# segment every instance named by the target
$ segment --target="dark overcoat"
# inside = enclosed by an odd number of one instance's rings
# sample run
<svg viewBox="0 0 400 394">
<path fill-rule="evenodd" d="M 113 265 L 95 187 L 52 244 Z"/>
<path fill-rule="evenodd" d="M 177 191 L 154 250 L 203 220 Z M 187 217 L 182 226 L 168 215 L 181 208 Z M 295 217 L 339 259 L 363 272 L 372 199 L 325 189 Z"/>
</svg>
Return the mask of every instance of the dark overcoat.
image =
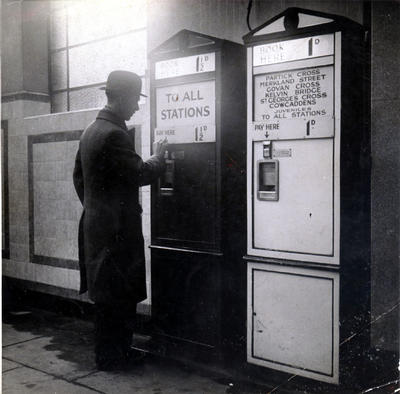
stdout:
<svg viewBox="0 0 400 394">
<path fill-rule="evenodd" d="M 81 137 L 78 151 L 76 157 L 73 178 L 76 191 L 84 208 L 79 226 L 79 261 L 81 277 L 81 293 L 89 290 L 89 298 L 97 303 L 125 307 L 136 304 L 146 298 L 146 287 L 144 245 L 141 220 L 142 209 L 139 203 L 139 186 L 149 184 L 156 180 L 164 168 L 164 160 L 155 155 L 145 162 L 136 154 L 133 135 L 127 129 L 124 121 L 120 119 L 106 107 L 100 111 L 95 121 L 86 128 Z"/>
</svg>

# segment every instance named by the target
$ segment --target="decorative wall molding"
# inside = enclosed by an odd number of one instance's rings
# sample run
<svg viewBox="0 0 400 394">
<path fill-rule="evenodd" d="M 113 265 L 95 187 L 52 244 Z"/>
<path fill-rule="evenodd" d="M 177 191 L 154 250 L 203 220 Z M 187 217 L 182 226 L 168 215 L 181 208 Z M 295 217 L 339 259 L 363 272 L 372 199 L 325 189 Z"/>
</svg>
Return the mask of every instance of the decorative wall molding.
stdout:
<svg viewBox="0 0 400 394">
<path fill-rule="evenodd" d="M 2 230 L 4 233 L 4 243 L 2 246 L 2 257 L 8 259 L 10 256 L 10 239 L 9 216 L 9 192 L 8 165 L 8 120 L 1 120 L 2 138 L 2 148 L 3 152 L 2 159 L 2 174 L 3 200 L 4 198 L 3 204 L 4 210 L 2 213 L 4 222 L 4 227 Z"/>
<path fill-rule="evenodd" d="M 34 242 L 35 238 L 34 217 L 34 184 L 33 161 L 33 145 L 39 143 L 66 142 L 79 140 L 83 130 L 75 130 L 71 131 L 48 133 L 37 135 L 28 136 L 28 169 L 29 191 L 29 249 L 30 261 L 33 263 L 61 268 L 72 269 L 78 270 L 79 268 L 78 261 L 49 256 L 43 256 L 35 253 L 35 246 Z"/>
<path fill-rule="evenodd" d="M 48 94 L 36 92 L 23 91 L 19 91 L 17 92 L 7 93 L 2 95 L 1 99 L 3 103 L 16 101 L 23 100 L 40 102 L 49 103 L 50 101 L 50 97 Z"/>
</svg>

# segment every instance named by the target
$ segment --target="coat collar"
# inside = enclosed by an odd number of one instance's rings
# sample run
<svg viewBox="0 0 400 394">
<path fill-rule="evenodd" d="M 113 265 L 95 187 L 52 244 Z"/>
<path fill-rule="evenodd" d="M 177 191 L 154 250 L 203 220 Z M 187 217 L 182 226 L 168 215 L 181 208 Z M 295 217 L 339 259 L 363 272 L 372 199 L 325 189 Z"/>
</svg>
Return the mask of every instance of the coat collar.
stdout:
<svg viewBox="0 0 400 394">
<path fill-rule="evenodd" d="M 119 126 L 125 130 L 127 130 L 126 124 L 124 120 L 120 118 L 114 113 L 106 106 L 98 113 L 96 120 L 97 119 L 101 119 L 109 121 Z"/>
</svg>

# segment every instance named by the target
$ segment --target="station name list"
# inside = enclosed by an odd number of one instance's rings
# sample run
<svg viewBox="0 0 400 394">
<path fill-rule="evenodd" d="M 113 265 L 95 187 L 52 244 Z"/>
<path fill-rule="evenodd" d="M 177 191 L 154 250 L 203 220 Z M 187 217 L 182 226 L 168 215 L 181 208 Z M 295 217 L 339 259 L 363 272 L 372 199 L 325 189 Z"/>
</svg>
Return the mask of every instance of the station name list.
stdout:
<svg viewBox="0 0 400 394">
<path fill-rule="evenodd" d="M 282 72 L 257 75 L 254 79 L 255 106 L 254 111 L 254 121 L 269 121 L 277 119 L 314 118 L 333 114 L 333 66 L 317 67 L 300 70 L 294 70 Z"/>
</svg>

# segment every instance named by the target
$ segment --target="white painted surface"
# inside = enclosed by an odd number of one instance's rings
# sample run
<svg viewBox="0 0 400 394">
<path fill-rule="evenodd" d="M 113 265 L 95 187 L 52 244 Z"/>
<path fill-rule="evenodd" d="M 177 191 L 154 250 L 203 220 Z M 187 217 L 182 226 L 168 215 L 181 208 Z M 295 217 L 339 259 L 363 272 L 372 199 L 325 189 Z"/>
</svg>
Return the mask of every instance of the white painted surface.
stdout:
<svg viewBox="0 0 400 394">
<path fill-rule="evenodd" d="M 338 319 L 339 305 L 339 274 L 334 272 L 323 272 L 318 270 L 286 267 L 267 264 L 248 263 L 248 362 L 275 369 L 333 383 L 338 381 L 338 351 L 339 329 Z"/>
<path fill-rule="evenodd" d="M 299 58 L 287 62 L 255 66 L 253 48 L 249 47 L 247 51 L 248 78 L 247 91 L 248 96 L 247 123 L 248 134 L 247 149 L 247 181 L 248 199 L 247 203 L 248 215 L 248 255 L 339 265 L 340 235 L 340 80 L 340 69 L 334 65 L 340 63 L 340 33 L 336 33 L 335 40 L 333 34 L 323 36 L 329 37 L 325 47 L 324 56 L 315 58 Z M 328 70 L 320 90 L 325 92 L 329 100 L 319 101 L 318 106 L 326 110 L 324 116 L 314 117 L 306 112 L 314 110 L 309 106 L 305 106 L 306 115 L 290 119 L 279 118 L 266 121 L 256 121 L 255 117 L 263 112 L 256 108 L 253 78 L 270 73 L 286 73 L 297 70 L 316 70 Z M 262 159 L 262 141 L 271 141 L 275 150 L 287 151 L 292 143 L 301 148 L 292 151 L 291 157 L 272 157 L 279 159 L 279 169 L 280 197 L 278 202 L 257 200 L 257 172 L 255 168 L 256 162 Z M 302 43 L 309 42 L 310 37 L 306 37 Z M 313 138 L 315 143 L 308 144 Z M 303 141 L 306 145 L 297 145 Z M 286 50 L 285 43 L 281 49 Z"/>
<path fill-rule="evenodd" d="M 255 75 L 267 73 L 277 72 L 281 72 L 287 70 L 292 70 L 310 67 L 315 67 L 327 65 L 332 65 L 334 62 L 334 58 L 331 54 L 331 56 L 327 56 L 311 59 L 303 59 L 294 61 L 287 63 L 283 63 L 264 65 L 253 68 L 253 74 Z"/>
<path fill-rule="evenodd" d="M 253 193 L 254 199 L 253 221 L 254 225 L 254 249 L 255 255 L 263 255 L 265 250 L 269 250 L 285 252 L 329 255 L 333 255 L 333 139 L 320 139 L 316 140 L 305 140 L 273 141 L 273 150 L 291 150 L 291 157 L 279 157 L 279 201 L 266 201 L 257 199 L 258 181 L 257 175 L 258 173 L 257 162 L 263 159 L 262 142 L 254 143 Z M 260 253 L 257 249 L 262 249 Z"/>
<path fill-rule="evenodd" d="M 186 75 L 197 74 L 205 72 L 210 72 L 215 71 L 215 53 L 208 53 L 204 54 L 172 59 L 161 61 L 155 63 L 155 79 L 160 79 L 171 78 Z"/>
<path fill-rule="evenodd" d="M 322 35 L 290 40 L 271 43 L 254 46 L 253 53 L 253 62 L 255 67 L 268 64 L 272 64 L 292 61 L 297 60 L 332 55 L 334 50 L 334 34 L 326 34 Z"/>
<path fill-rule="evenodd" d="M 323 67 L 309 67 L 305 69 L 295 69 L 287 71 L 259 74 L 254 77 L 254 121 L 259 123 L 254 124 L 253 138 L 261 139 L 304 138 L 313 138 L 333 135 L 334 129 L 334 93 L 333 65 Z M 267 138 L 265 132 L 269 133 Z"/>
<path fill-rule="evenodd" d="M 329 23 L 333 22 L 333 19 L 315 16 L 301 13 L 299 13 L 299 28 L 301 28 L 318 25 L 321 24 Z"/>
<path fill-rule="evenodd" d="M 174 126 L 190 125 L 215 124 L 215 80 L 190 84 L 174 85 L 156 89 L 156 119 L 158 128 L 170 128 Z"/>
<path fill-rule="evenodd" d="M 334 136 L 334 126 L 335 122 L 333 116 L 320 116 L 312 117 L 307 114 L 307 112 L 303 112 L 304 116 L 294 119 L 279 119 L 266 122 L 253 122 L 249 133 L 251 133 L 251 139 L 255 141 L 272 140 L 299 139 L 308 139 L 332 137 Z"/>
<path fill-rule="evenodd" d="M 198 125 L 176 126 L 165 129 L 155 128 L 155 135 L 157 139 L 167 138 L 168 144 L 191 143 L 195 143 L 216 142 L 216 124 L 196 124 Z"/>
<path fill-rule="evenodd" d="M 334 180 L 335 184 L 334 205 L 335 210 L 334 223 L 335 236 L 334 249 L 335 262 L 340 265 L 340 240 L 341 224 L 340 219 L 341 205 L 341 201 L 340 197 L 341 193 L 340 171 L 341 155 L 341 110 L 341 67 L 335 67 L 335 134 L 334 143 L 335 147 L 334 162 Z M 335 64 L 341 65 L 341 32 L 335 32 Z"/>
</svg>

